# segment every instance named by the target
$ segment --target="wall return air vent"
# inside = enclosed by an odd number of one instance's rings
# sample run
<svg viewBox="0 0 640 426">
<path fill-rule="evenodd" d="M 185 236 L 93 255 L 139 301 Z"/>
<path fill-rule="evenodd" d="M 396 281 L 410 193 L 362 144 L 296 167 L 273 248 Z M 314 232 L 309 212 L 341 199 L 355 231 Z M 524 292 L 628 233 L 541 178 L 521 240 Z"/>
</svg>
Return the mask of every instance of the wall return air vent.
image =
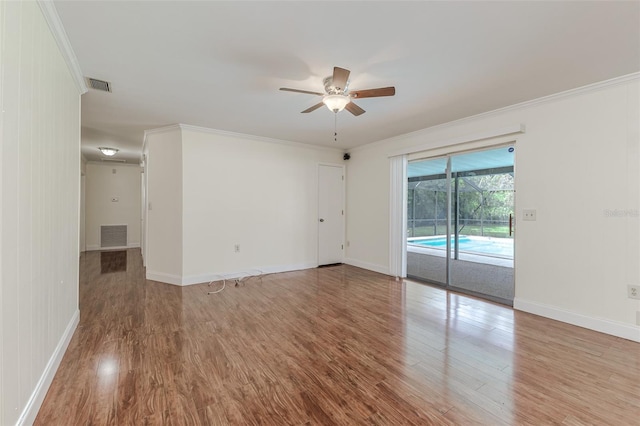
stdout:
<svg viewBox="0 0 640 426">
<path fill-rule="evenodd" d="M 109 92 L 111 92 L 111 86 L 110 82 L 92 78 L 87 78 L 89 85 L 92 89 L 104 91 Z"/>
<path fill-rule="evenodd" d="M 127 225 L 101 225 L 101 248 L 118 247 L 127 247 Z"/>
</svg>

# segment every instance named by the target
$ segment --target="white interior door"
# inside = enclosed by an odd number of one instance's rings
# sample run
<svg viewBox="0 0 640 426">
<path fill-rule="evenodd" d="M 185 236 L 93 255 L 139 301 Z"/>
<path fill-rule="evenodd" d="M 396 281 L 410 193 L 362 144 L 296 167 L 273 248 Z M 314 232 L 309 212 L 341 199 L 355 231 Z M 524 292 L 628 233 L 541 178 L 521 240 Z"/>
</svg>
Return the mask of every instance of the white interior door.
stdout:
<svg viewBox="0 0 640 426">
<path fill-rule="evenodd" d="M 343 262 L 344 240 L 344 168 L 341 166 L 319 165 L 319 172 L 318 237 L 319 244 L 318 253 L 318 265 L 325 265 Z"/>
</svg>

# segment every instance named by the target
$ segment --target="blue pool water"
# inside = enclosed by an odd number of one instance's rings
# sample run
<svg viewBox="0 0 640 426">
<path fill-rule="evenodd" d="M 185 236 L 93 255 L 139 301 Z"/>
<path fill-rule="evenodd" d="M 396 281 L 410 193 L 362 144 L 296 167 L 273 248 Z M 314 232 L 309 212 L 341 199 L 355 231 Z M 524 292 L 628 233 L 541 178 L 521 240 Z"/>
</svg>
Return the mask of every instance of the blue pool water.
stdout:
<svg viewBox="0 0 640 426">
<path fill-rule="evenodd" d="M 458 241 L 460 251 L 464 252 L 511 258 L 513 257 L 513 240 L 504 238 L 472 237 L 464 236 L 460 236 Z M 430 237 L 426 238 L 416 239 L 408 241 L 409 244 L 412 244 L 444 250 L 446 247 L 446 237 Z M 453 251 L 454 238 L 451 238 L 452 249 Z"/>
</svg>

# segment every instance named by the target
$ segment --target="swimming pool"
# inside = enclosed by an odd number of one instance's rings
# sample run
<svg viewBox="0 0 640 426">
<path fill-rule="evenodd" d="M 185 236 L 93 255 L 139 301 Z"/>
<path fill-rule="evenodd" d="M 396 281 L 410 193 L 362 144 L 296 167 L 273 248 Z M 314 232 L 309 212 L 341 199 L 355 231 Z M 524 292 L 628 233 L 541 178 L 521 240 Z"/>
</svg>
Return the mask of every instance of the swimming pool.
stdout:
<svg viewBox="0 0 640 426">
<path fill-rule="evenodd" d="M 466 236 L 461 235 L 458 240 L 459 246 L 459 250 L 462 252 L 472 253 L 507 258 L 513 258 L 513 240 L 506 238 L 494 238 L 488 237 Z M 412 238 L 408 240 L 408 244 L 412 244 L 425 247 L 442 250 L 446 250 L 446 242 L 447 240 L 445 236 L 436 236 L 434 237 Z M 454 238 L 451 238 L 452 252 L 454 248 Z"/>
</svg>

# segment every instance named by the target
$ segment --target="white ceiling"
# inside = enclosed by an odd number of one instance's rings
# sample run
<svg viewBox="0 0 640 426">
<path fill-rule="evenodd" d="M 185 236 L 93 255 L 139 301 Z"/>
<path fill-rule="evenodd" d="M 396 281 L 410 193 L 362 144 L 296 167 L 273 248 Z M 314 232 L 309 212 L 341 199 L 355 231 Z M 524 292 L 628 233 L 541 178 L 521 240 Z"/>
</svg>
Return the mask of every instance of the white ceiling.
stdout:
<svg viewBox="0 0 640 426">
<path fill-rule="evenodd" d="M 350 2 L 140 1 L 54 1 L 84 75 L 112 82 L 112 94 L 91 90 L 82 97 L 82 150 L 88 160 L 99 160 L 98 145 L 120 148 L 117 158 L 139 162 L 144 130 L 180 123 L 303 143 L 349 148 L 630 73 L 640 71 L 640 2 L 483 2 Z M 368 112 L 356 118 L 345 110 L 338 115 L 338 142 L 334 142 L 334 114 L 324 107 L 306 115 L 299 112 L 321 100 L 311 95 L 278 91 L 281 86 L 323 92 L 322 80 L 336 65 L 351 70 L 350 90 L 396 86 L 395 97 L 360 99 L 356 103 Z"/>
</svg>

